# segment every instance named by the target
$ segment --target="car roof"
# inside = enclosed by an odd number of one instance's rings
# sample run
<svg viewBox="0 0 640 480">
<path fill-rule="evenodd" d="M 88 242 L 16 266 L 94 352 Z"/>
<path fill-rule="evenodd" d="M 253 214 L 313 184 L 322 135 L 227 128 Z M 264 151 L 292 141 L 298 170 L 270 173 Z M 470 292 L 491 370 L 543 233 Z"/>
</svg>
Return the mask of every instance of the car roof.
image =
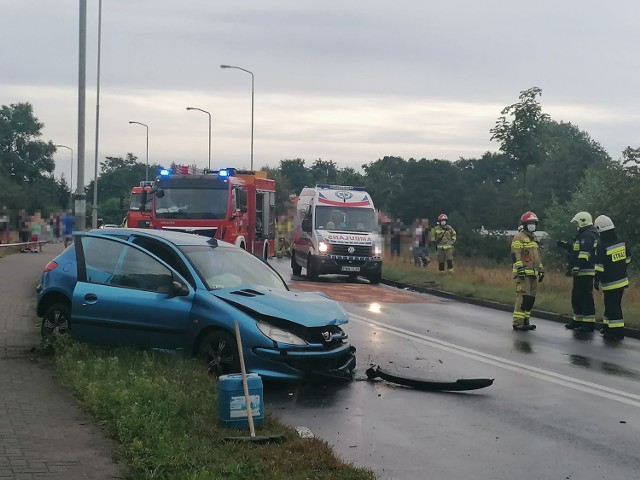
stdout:
<svg viewBox="0 0 640 480">
<path fill-rule="evenodd" d="M 210 237 L 188 233 L 165 230 L 161 230 L 134 228 L 105 228 L 103 229 L 92 230 L 92 232 L 109 235 L 122 235 L 122 233 L 134 234 L 148 237 L 161 239 L 179 246 L 211 246 L 209 242 Z M 227 242 L 218 241 L 218 246 L 233 247 L 234 245 Z"/>
</svg>

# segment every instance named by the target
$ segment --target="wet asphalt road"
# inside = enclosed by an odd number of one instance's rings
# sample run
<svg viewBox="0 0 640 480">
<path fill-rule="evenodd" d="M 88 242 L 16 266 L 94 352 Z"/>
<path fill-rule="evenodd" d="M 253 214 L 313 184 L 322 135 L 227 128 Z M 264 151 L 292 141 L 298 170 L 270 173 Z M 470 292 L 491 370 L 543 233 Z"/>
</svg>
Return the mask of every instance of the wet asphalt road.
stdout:
<svg viewBox="0 0 640 480">
<path fill-rule="evenodd" d="M 534 319 L 539 328 L 534 332 L 513 332 L 511 314 L 384 286 L 371 286 L 364 280 L 349 282 L 345 277 L 327 276 L 314 283 L 291 275 L 288 259 L 269 261 L 282 274 L 292 289 L 323 291 L 340 302 L 352 317 L 346 329 L 357 350 L 356 380 L 347 384 L 267 386 L 264 393 L 266 409 L 292 426 L 306 426 L 345 459 L 373 469 L 383 479 L 413 479 L 580 480 L 603 479 L 636 480 L 640 478 L 640 341 L 629 338 L 617 343 L 604 342 L 599 334 L 576 336 L 557 323 Z M 459 378 L 495 378 L 494 386 L 472 392 L 452 393 L 417 391 L 382 381 L 368 382 L 364 372 L 373 363 L 397 374 L 455 382 Z"/>
</svg>

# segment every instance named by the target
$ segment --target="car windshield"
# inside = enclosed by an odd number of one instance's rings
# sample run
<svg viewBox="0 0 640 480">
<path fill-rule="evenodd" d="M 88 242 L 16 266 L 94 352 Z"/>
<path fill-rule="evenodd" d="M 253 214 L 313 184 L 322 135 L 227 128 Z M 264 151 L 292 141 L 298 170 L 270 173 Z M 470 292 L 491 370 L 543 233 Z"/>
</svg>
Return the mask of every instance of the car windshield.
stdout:
<svg viewBox="0 0 640 480">
<path fill-rule="evenodd" d="M 238 287 L 244 285 L 257 285 L 280 290 L 287 290 L 287 286 L 276 272 L 255 256 L 239 248 L 227 248 L 202 245 L 203 246 L 184 246 L 180 247 L 198 273 L 209 290 Z"/>
<path fill-rule="evenodd" d="M 338 230 L 346 230 L 356 232 L 373 232 L 377 231 L 377 220 L 373 208 L 346 207 L 323 206 L 317 206 L 315 212 L 315 229 Z"/>
<path fill-rule="evenodd" d="M 200 188 L 196 189 L 184 188 L 163 188 L 163 196 L 155 196 L 155 213 L 157 218 L 170 219 L 225 219 L 228 207 L 228 190 L 224 189 L 204 189 Z"/>
</svg>

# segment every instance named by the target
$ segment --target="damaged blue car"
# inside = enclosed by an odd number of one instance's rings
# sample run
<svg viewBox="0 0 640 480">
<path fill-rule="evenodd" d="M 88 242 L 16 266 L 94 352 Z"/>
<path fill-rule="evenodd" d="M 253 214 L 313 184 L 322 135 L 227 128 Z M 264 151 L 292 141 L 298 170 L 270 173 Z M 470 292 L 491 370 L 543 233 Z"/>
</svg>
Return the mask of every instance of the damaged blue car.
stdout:
<svg viewBox="0 0 640 480">
<path fill-rule="evenodd" d="M 233 321 L 238 321 L 242 338 L 243 353 L 247 370 L 268 378 L 282 380 L 299 380 L 315 375 L 349 379 L 355 366 L 355 350 L 342 328 L 348 321 L 348 315 L 338 303 L 320 293 L 292 292 L 278 273 L 265 262 L 236 246 L 210 238 L 191 234 L 156 230 L 114 228 L 75 233 L 73 245 L 47 264 L 37 291 L 37 313 L 42 319 L 42 336 L 71 334 L 77 340 L 91 343 L 161 349 L 199 357 L 216 376 L 239 372 L 240 364 Z"/>
</svg>

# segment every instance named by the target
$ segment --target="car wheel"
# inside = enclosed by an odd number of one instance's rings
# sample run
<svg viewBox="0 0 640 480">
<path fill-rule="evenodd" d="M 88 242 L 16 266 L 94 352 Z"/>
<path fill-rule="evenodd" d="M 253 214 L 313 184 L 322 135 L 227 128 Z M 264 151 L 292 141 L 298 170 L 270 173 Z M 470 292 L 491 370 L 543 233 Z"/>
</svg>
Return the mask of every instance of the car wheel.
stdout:
<svg viewBox="0 0 640 480">
<path fill-rule="evenodd" d="M 312 260 L 311 256 L 309 256 L 307 260 L 307 277 L 312 280 L 316 280 L 317 279 L 319 274 L 317 264 L 316 266 Z"/>
<path fill-rule="evenodd" d="M 376 274 L 368 278 L 370 282 L 370 284 L 375 285 L 379 284 L 379 283 L 381 279 L 381 274 Z"/>
<path fill-rule="evenodd" d="M 198 353 L 198 358 L 202 360 L 208 368 L 208 372 L 218 377 L 240 371 L 240 364 L 236 342 L 233 336 L 221 330 L 217 330 L 208 334 L 201 342 Z"/>
<path fill-rule="evenodd" d="M 301 275 L 302 271 L 302 266 L 298 265 L 295 257 L 295 251 L 293 251 L 291 255 L 291 264 L 292 270 L 294 275 Z"/>
<path fill-rule="evenodd" d="M 47 309 L 43 317 L 41 327 L 41 334 L 43 338 L 48 339 L 68 334 L 70 321 L 70 309 L 68 305 L 64 303 L 56 303 Z"/>
</svg>

